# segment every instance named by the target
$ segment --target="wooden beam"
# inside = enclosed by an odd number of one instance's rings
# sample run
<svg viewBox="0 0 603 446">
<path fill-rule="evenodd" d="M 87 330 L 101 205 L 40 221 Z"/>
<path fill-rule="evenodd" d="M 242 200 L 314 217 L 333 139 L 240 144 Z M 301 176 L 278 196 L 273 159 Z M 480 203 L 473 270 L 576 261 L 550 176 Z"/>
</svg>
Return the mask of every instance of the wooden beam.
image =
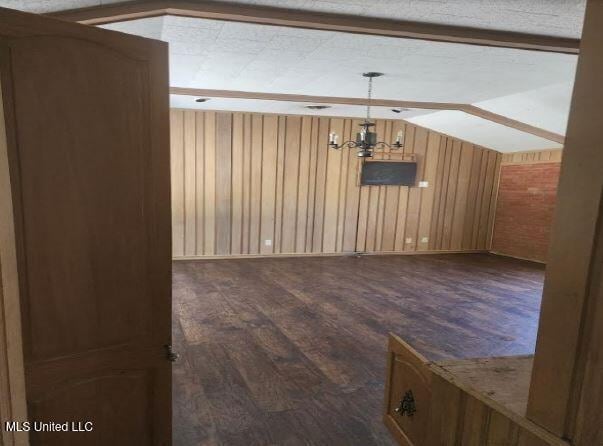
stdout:
<svg viewBox="0 0 603 446">
<path fill-rule="evenodd" d="M 494 113 L 472 105 L 459 103 L 414 101 L 383 99 L 371 99 L 371 106 L 392 107 L 437 110 L 451 110 L 464 112 L 487 120 L 562 144 L 564 143 L 565 136 L 537 127 Z M 272 93 L 204 89 L 171 87 L 169 93 L 174 94 L 203 97 L 249 99 L 324 104 L 357 105 L 366 106 L 368 102 L 366 98 L 356 98 L 300 95 L 294 94 Z"/>
<path fill-rule="evenodd" d="M 94 25 L 166 15 L 190 17 L 312 29 L 435 41 L 542 51 L 577 54 L 579 49 L 579 39 L 567 38 L 448 25 L 354 16 L 350 15 L 298 10 L 238 3 L 226 3 L 211 0 L 191 1 L 167 0 L 134 1 L 55 12 L 48 15 L 58 18 Z"/>
<path fill-rule="evenodd" d="M 548 130 L 533 126 L 529 124 L 500 115 L 473 105 L 466 104 L 468 105 L 463 105 L 462 111 L 467 113 L 493 122 L 531 134 L 562 144 L 565 142 L 565 136 Z"/>
<path fill-rule="evenodd" d="M 366 98 L 358 98 L 338 97 L 303 95 L 279 93 L 249 92 L 245 91 L 227 90 L 198 89 L 193 88 L 171 87 L 169 93 L 174 94 L 204 97 L 225 98 L 248 99 L 294 102 L 315 103 L 320 104 L 324 103 L 346 105 L 355 105 L 366 106 L 368 102 Z M 376 106 L 442 110 L 455 109 L 459 109 L 463 104 L 432 102 L 408 101 L 381 99 L 372 99 L 371 105 Z"/>
</svg>

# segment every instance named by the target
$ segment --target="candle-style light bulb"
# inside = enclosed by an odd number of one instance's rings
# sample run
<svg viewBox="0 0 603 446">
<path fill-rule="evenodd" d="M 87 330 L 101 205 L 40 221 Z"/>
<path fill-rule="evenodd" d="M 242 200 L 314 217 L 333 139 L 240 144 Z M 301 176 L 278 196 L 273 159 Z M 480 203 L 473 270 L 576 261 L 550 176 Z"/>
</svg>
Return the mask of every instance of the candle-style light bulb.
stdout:
<svg viewBox="0 0 603 446">
<path fill-rule="evenodd" d="M 403 137 L 403 133 L 402 130 L 399 130 L 397 134 L 396 141 L 397 144 L 401 143 Z"/>
<path fill-rule="evenodd" d="M 337 136 L 335 132 L 332 132 L 329 134 L 330 144 L 334 145 L 335 143 L 336 145 L 337 137 Z"/>
</svg>

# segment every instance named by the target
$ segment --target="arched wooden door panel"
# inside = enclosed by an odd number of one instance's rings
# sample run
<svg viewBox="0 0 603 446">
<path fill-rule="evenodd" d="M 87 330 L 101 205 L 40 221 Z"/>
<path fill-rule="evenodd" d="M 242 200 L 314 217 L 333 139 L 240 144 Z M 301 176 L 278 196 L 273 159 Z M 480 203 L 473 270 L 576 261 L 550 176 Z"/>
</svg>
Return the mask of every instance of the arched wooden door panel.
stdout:
<svg viewBox="0 0 603 446">
<path fill-rule="evenodd" d="M 164 43 L 85 26 L 2 9 L 0 13 L 0 64 L 7 132 L 10 179 L 15 221 L 26 387 L 30 422 L 94 422 L 93 433 L 45 434 L 31 433 L 32 444 L 123 445 L 169 445 L 171 433 L 171 367 L 164 348 L 171 343 L 171 275 L 167 49 Z"/>
</svg>

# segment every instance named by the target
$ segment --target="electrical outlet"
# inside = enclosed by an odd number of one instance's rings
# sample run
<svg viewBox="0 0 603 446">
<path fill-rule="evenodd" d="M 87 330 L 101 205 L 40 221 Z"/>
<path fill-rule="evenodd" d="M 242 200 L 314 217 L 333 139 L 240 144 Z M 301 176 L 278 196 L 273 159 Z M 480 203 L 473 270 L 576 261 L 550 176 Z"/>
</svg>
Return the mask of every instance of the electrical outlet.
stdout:
<svg viewBox="0 0 603 446">
<path fill-rule="evenodd" d="M 272 246 L 272 240 L 270 239 L 266 239 L 264 243 L 265 243 L 265 246 Z"/>
<path fill-rule="evenodd" d="M 410 238 L 406 238 L 406 240 L 405 240 L 407 244 L 411 244 L 413 241 L 413 239 L 409 237 Z"/>
<path fill-rule="evenodd" d="M 428 237 L 422 237 L 421 242 L 424 243 L 428 243 L 428 239 L 429 241 Z"/>
<path fill-rule="evenodd" d="M 427 188 L 429 185 L 428 181 L 420 181 L 419 183 L 419 187 L 422 188 Z"/>
</svg>

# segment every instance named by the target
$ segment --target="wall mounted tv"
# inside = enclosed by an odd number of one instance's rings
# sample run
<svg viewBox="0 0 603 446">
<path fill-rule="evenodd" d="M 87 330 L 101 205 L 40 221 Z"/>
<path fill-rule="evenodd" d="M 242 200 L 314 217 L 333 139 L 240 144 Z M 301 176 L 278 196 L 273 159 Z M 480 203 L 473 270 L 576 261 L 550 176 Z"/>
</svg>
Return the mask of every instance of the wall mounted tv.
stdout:
<svg viewBox="0 0 603 446">
<path fill-rule="evenodd" d="M 389 160 L 385 161 L 366 161 L 362 163 L 360 181 L 360 185 L 387 185 L 410 186 L 414 186 L 416 181 L 417 162 L 413 161 L 398 161 Z"/>
</svg>

